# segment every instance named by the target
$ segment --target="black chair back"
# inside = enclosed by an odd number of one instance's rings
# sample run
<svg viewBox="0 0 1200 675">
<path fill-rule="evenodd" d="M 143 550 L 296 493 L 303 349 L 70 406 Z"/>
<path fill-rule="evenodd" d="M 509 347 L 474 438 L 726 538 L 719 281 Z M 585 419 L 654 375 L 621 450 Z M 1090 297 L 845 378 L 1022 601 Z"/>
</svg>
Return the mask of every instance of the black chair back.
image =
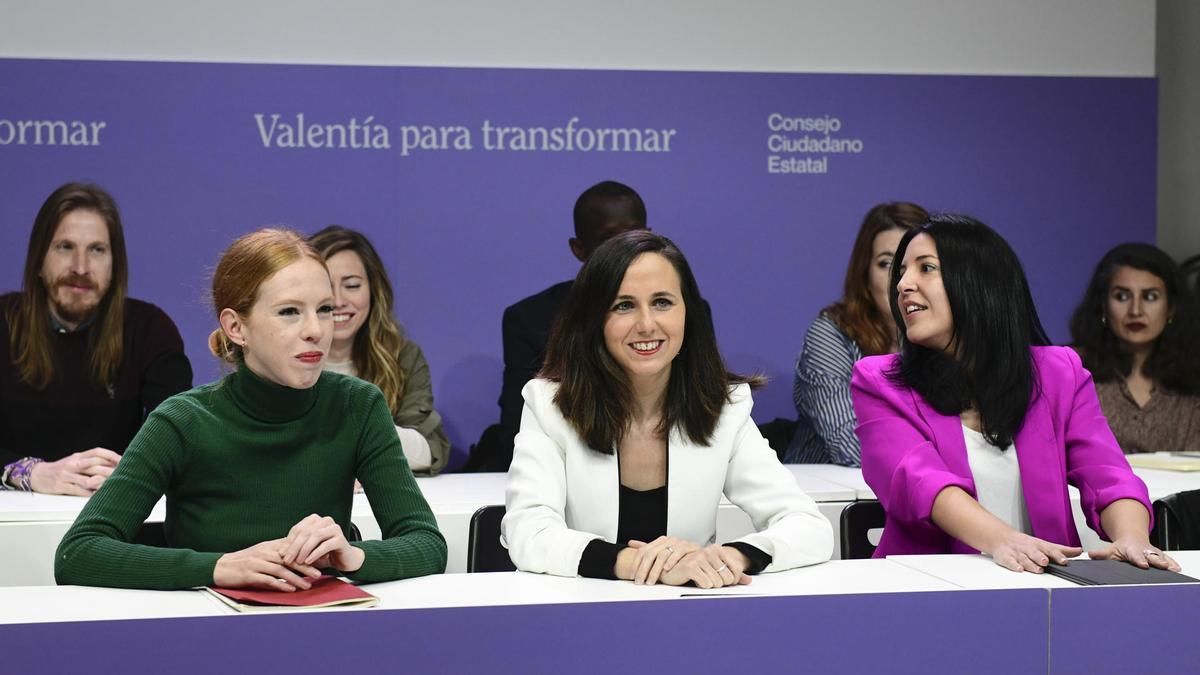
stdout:
<svg viewBox="0 0 1200 675">
<path fill-rule="evenodd" d="M 1155 523 L 1150 535 L 1151 543 L 1163 550 L 1194 550 L 1200 547 L 1200 489 L 1172 494 L 1154 502 L 1153 509 Z"/>
<path fill-rule="evenodd" d="M 775 450 L 778 458 L 782 463 L 795 433 L 797 424 L 796 420 L 783 418 L 776 418 L 769 422 L 758 425 L 759 431 L 768 442 L 771 448 Z"/>
<path fill-rule="evenodd" d="M 877 547 L 870 542 L 868 536 L 870 531 L 883 528 L 885 523 L 885 512 L 880 502 L 874 500 L 855 501 L 844 507 L 840 519 L 840 551 L 842 559 L 862 559 L 871 558 Z"/>
<path fill-rule="evenodd" d="M 472 515 L 469 528 L 467 558 L 467 572 L 493 572 L 516 571 L 512 562 L 507 550 L 500 543 L 500 527 L 505 511 L 505 505 L 493 505 L 480 508 Z"/>
</svg>

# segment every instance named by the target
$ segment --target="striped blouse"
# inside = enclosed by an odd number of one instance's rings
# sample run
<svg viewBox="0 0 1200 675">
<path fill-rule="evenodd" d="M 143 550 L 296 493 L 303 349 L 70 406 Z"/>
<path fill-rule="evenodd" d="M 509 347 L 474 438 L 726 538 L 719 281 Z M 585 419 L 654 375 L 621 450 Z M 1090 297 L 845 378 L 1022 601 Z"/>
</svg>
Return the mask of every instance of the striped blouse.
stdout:
<svg viewBox="0 0 1200 675">
<path fill-rule="evenodd" d="M 796 432 L 784 459 L 789 463 L 832 463 L 847 466 L 860 466 L 860 442 L 855 432 L 856 420 L 850 392 L 850 380 L 854 363 L 863 357 L 859 347 L 823 312 L 813 322 L 807 332 L 802 350 L 796 362 L 793 397 L 798 416 Z"/>
</svg>

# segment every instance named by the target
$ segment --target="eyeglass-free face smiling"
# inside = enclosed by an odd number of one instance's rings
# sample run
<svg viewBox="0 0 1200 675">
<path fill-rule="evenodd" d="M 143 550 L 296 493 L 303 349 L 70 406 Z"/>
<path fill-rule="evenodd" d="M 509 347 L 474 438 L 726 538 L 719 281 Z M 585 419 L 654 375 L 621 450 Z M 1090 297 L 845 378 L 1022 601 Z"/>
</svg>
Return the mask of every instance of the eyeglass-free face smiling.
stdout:
<svg viewBox="0 0 1200 675">
<path fill-rule="evenodd" d="M 610 306 L 604 328 L 605 344 L 609 353 L 628 375 L 635 386 L 665 382 L 669 377 L 672 361 L 683 345 L 686 311 L 682 297 L 680 277 L 671 263 L 659 253 L 645 253 L 636 257 L 626 270 L 616 297 Z"/>
<path fill-rule="evenodd" d="M 954 335 L 954 320 L 941 275 L 941 266 L 934 240 L 928 234 L 920 233 L 908 243 L 900 269 L 900 279 L 897 285 L 898 305 L 906 327 L 906 339 L 911 343 L 942 352 L 948 348 Z"/>
<path fill-rule="evenodd" d="M 333 285 L 334 292 L 333 327 L 333 343 L 332 348 L 336 354 L 351 355 L 354 337 L 367 321 L 371 307 L 371 289 L 368 275 L 360 255 L 352 250 L 343 250 L 329 257 L 326 262 Z"/>
</svg>

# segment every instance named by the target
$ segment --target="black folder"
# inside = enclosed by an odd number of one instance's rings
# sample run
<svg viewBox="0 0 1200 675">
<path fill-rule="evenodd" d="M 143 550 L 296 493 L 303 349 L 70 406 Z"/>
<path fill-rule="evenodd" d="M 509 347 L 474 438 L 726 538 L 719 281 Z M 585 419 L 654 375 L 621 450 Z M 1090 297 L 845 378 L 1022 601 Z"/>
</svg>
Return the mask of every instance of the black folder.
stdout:
<svg viewBox="0 0 1200 675">
<path fill-rule="evenodd" d="M 1115 560 L 1073 560 L 1067 565 L 1050 564 L 1044 569 L 1048 573 L 1066 579 L 1080 585 L 1090 586 L 1101 585 L 1122 585 L 1168 583 L 1200 583 L 1200 580 L 1175 572 L 1156 568 L 1142 569 L 1126 562 Z"/>
</svg>

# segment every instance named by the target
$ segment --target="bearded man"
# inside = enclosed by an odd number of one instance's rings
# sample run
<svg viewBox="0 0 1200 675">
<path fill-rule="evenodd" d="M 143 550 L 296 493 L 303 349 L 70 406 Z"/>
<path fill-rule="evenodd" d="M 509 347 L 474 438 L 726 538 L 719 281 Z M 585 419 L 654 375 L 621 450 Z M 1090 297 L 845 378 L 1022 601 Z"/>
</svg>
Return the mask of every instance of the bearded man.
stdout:
<svg viewBox="0 0 1200 675">
<path fill-rule="evenodd" d="M 21 291 L 0 296 L 0 467 L 0 488 L 85 496 L 92 494 L 110 474 L 148 413 L 167 397 L 191 387 L 192 371 L 178 331 L 171 319 L 154 305 L 127 297 L 128 271 L 123 230 L 117 206 L 109 194 L 95 185 L 69 182 L 53 192 L 39 210 L 30 236 Z"/>
</svg>

